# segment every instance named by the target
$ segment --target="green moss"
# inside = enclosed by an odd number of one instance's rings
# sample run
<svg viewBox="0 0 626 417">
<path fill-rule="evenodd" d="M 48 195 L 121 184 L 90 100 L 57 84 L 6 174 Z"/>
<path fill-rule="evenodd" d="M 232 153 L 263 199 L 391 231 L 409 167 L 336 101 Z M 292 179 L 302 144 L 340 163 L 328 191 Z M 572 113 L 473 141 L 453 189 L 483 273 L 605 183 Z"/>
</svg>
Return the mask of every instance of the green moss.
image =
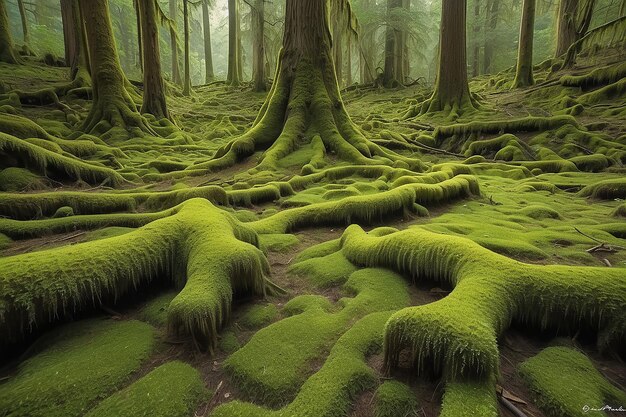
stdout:
<svg viewBox="0 0 626 417">
<path fill-rule="evenodd" d="M 3 234 L 0 233 L 0 250 L 1 250 L 7 247 L 11 244 L 12 240 L 7 236 Z"/>
<path fill-rule="evenodd" d="M 260 248 L 265 252 L 271 251 L 272 252 L 284 252 L 289 250 L 300 243 L 298 237 L 292 234 L 259 234 L 259 240 Z"/>
<path fill-rule="evenodd" d="M 610 165 L 610 161 L 605 155 L 599 154 L 595 154 L 591 155 L 587 155 L 575 157 L 568 159 L 575 164 L 578 169 L 582 171 L 593 172 L 597 172 L 601 171 L 605 169 Z"/>
<path fill-rule="evenodd" d="M 230 331 L 226 331 L 221 334 L 219 339 L 218 346 L 220 350 L 226 353 L 231 354 L 235 352 L 241 348 L 241 345 L 234 332 Z"/>
<path fill-rule="evenodd" d="M 522 214 L 534 219 L 558 219 L 562 218 L 561 214 L 553 208 L 544 205 L 534 204 L 520 210 L 520 214 Z"/>
<path fill-rule="evenodd" d="M 111 226 L 113 227 L 108 227 L 93 231 L 87 233 L 85 237 L 85 241 L 91 241 L 109 238 L 123 235 L 132 231 L 136 229 L 128 227 L 121 227 Z"/>
<path fill-rule="evenodd" d="M 150 325 L 136 321 L 127 321 L 119 322 L 110 320 L 94 319 L 65 326 L 55 331 L 46 341 L 45 348 L 39 353 L 21 364 L 17 374 L 0 386 L 0 407 L 7 415 L 36 416 L 83 416 L 97 401 L 123 386 L 149 355 L 154 347 L 154 331 Z"/>
<path fill-rule="evenodd" d="M 319 288 L 325 288 L 336 285 L 345 283 L 348 277 L 358 269 L 351 263 L 339 252 L 335 252 L 328 255 L 319 257 L 314 257 L 297 262 L 290 266 L 289 271 L 299 276 L 304 277 L 315 286 Z"/>
<path fill-rule="evenodd" d="M 156 297 L 147 302 L 141 309 L 138 316 L 140 320 L 145 321 L 155 326 L 160 327 L 164 326 L 167 322 L 168 308 L 172 300 L 176 297 L 177 293 L 176 291 L 169 291 Z"/>
<path fill-rule="evenodd" d="M 397 381 L 385 381 L 376 391 L 374 399 L 374 417 L 387 417 L 410 416 L 416 414 L 418 407 L 417 399 L 415 393 L 406 385 Z"/>
<path fill-rule="evenodd" d="M 266 305 L 254 305 L 248 308 L 240 318 L 239 323 L 243 326 L 249 329 L 257 329 L 265 326 L 276 320 L 279 314 L 278 308 L 273 304 L 268 304 Z"/>
<path fill-rule="evenodd" d="M 585 186 L 579 193 L 580 196 L 606 200 L 617 199 L 626 199 L 626 179 L 621 178 L 617 179 L 603 180 L 596 183 Z"/>
<path fill-rule="evenodd" d="M 28 170 L 21 168 L 11 167 L 0 170 L 0 191 L 10 192 L 23 191 L 27 191 L 41 189 L 45 187 L 45 183 L 44 179 Z"/>
<path fill-rule="evenodd" d="M 496 397 L 495 386 L 494 381 L 486 381 L 482 382 L 472 381 L 447 382 L 444 392 L 440 417 L 497 417 L 500 415 Z"/>
<path fill-rule="evenodd" d="M 58 208 L 55 212 L 52 217 L 54 218 L 58 218 L 69 217 L 74 215 L 74 212 L 72 208 L 67 206 L 63 206 L 63 207 Z"/>
<path fill-rule="evenodd" d="M 173 361 L 160 366 L 129 386 L 106 399 L 85 416 L 90 417 L 133 416 L 174 417 L 186 417 L 194 411 L 201 401 L 207 398 L 208 394 L 199 372 L 191 366 L 178 361 Z"/>
<path fill-rule="evenodd" d="M 542 351 L 537 355 L 520 364 L 519 371 L 535 396 L 535 402 L 548 416 L 555 417 L 565 415 L 575 417 L 588 415 L 590 409 L 584 407 L 600 408 L 607 404 L 617 406 L 626 403 L 626 393 L 613 386 L 597 371 L 589 359 L 583 354 L 573 349 L 564 347 L 550 347 Z"/>
<path fill-rule="evenodd" d="M 622 204 L 615 209 L 612 214 L 613 217 L 626 217 L 626 203 L 624 204 Z"/>
<path fill-rule="evenodd" d="M 488 134 L 526 132 L 538 131 L 552 129 L 567 124 L 578 125 L 577 121 L 571 116 L 555 116 L 551 117 L 528 117 L 520 119 L 497 121 L 476 121 L 445 126 L 440 126 L 435 130 L 434 137 L 439 140 L 452 136 L 468 136 L 471 134 Z"/>
</svg>

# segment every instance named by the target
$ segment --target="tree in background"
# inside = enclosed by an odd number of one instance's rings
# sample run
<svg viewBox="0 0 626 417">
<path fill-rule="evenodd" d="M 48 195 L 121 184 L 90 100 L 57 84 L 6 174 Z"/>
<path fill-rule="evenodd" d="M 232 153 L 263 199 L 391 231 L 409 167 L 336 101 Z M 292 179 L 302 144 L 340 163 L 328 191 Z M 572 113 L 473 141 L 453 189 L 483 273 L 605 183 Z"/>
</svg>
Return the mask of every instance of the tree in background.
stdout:
<svg viewBox="0 0 626 417">
<path fill-rule="evenodd" d="M 21 63 L 21 59 L 14 51 L 12 38 L 10 32 L 5 2 L 7 0 L 0 0 L 0 62 L 3 62 L 13 64 L 17 64 Z"/>
<path fill-rule="evenodd" d="M 527 87 L 534 84 L 533 71 L 533 46 L 534 28 L 536 5 L 536 0 L 523 0 L 522 13 L 520 28 L 516 74 L 513 84 L 513 88 Z"/>
<path fill-rule="evenodd" d="M 501 0 L 487 0 L 486 8 L 485 31 L 486 29 L 483 54 L 483 73 L 490 73 L 493 71 L 492 64 L 495 40 L 493 34 L 497 27 L 500 12 Z"/>
<path fill-rule="evenodd" d="M 587 32 L 591 23 L 596 0 L 561 0 L 559 4 L 557 23 L 557 39 L 555 55 L 557 57 L 564 55 L 572 45 L 583 37 Z"/>
<path fill-rule="evenodd" d="M 480 20 L 481 4 L 480 0 L 474 0 L 474 24 L 473 33 L 474 37 L 473 42 L 472 70 L 472 75 L 475 77 L 480 74 L 480 48 L 479 37 L 481 30 Z"/>
<path fill-rule="evenodd" d="M 79 1 L 77 0 L 61 0 L 61 12 L 63 24 L 65 55 L 66 65 L 70 66 L 70 77 L 73 81 L 72 86 L 67 88 L 77 88 L 91 86 L 91 74 L 84 22 L 82 18 Z"/>
<path fill-rule="evenodd" d="M 190 38 L 189 15 L 189 0 L 183 0 L 183 10 L 184 32 L 184 68 L 183 91 L 183 95 L 188 96 L 191 94 L 191 90 L 192 88 L 191 84 L 190 67 Z"/>
<path fill-rule="evenodd" d="M 82 130 L 89 132 L 102 133 L 114 128 L 139 128 L 142 132 L 155 133 L 140 114 L 130 92 L 132 88 L 121 68 L 111 24 L 109 9 L 109 0 L 80 0 L 80 7 L 85 23 L 88 47 L 90 59 L 93 90 L 93 101 L 89 114 L 83 123 Z"/>
<path fill-rule="evenodd" d="M 228 0 L 229 39 L 228 68 L 227 83 L 231 85 L 236 86 L 240 84 L 242 72 L 240 35 L 239 8 L 239 4 L 238 0 Z"/>
<path fill-rule="evenodd" d="M 169 0 L 169 17 L 172 23 L 169 30 L 170 34 L 171 59 L 172 77 L 172 81 L 176 84 L 181 85 L 182 83 L 180 72 L 178 53 L 178 44 L 176 30 L 176 26 L 178 11 L 178 4 L 177 0 Z"/>
<path fill-rule="evenodd" d="M 385 32 L 385 52 L 383 76 L 383 85 L 388 88 L 403 85 L 404 81 L 408 58 L 406 53 L 407 43 L 407 32 L 403 25 L 403 13 L 408 13 L 410 2 L 409 0 L 387 0 L 387 18 Z"/>
<path fill-rule="evenodd" d="M 214 74 L 212 52 L 211 38 L 210 15 L 210 9 L 212 6 L 212 0 L 202 0 L 203 29 L 204 41 L 205 72 L 205 81 L 207 84 L 213 81 L 215 77 Z"/>
<path fill-rule="evenodd" d="M 154 115 L 157 119 L 170 118 L 166 102 L 166 98 L 164 84 L 161 71 L 161 66 L 159 42 L 159 28 L 157 22 L 157 18 L 161 11 L 157 0 L 138 0 L 138 8 L 139 6 L 142 37 L 144 43 L 143 54 L 144 69 L 143 76 L 143 84 L 144 88 L 143 103 L 141 109 L 141 113 L 148 113 Z"/>
<path fill-rule="evenodd" d="M 467 72 L 466 47 L 466 0 L 443 0 L 440 30 L 440 41 L 437 77 L 433 94 L 431 98 L 422 103 L 421 113 L 444 111 L 450 113 L 452 118 L 461 113 L 474 108 L 475 104 L 469 91 Z"/>
<path fill-rule="evenodd" d="M 267 79 L 265 69 L 265 11 L 264 0 L 256 0 L 251 6 L 252 29 L 253 35 L 253 90 L 258 92 L 267 90 Z"/>
</svg>

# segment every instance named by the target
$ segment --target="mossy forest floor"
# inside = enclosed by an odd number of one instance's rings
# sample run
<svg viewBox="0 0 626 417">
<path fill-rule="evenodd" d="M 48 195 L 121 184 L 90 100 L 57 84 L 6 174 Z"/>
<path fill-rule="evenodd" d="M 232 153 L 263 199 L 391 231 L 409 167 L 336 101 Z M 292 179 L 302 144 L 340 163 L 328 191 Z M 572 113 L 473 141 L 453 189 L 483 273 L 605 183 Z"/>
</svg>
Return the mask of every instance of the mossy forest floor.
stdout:
<svg viewBox="0 0 626 417">
<path fill-rule="evenodd" d="M 624 58 L 611 55 L 581 61 L 572 71 L 550 74 L 550 68 L 535 68 L 536 87 L 510 91 L 513 72 L 475 78 L 470 89 L 480 95 L 481 109 L 459 115 L 415 115 L 414 107 L 431 93 L 421 85 L 392 90 L 357 88 L 342 92 L 347 111 L 369 140 L 408 159 L 421 160 L 421 170 L 400 160 L 360 165 L 348 164 L 303 133 L 298 148 L 272 166 L 256 169 L 262 150 L 230 167 L 210 173 L 203 165 L 224 145 L 251 127 L 266 95 L 218 84 L 195 88 L 193 96 L 185 98 L 173 87 L 167 99 L 179 129 L 163 137 L 120 137 L 115 129 L 100 137 L 75 133 L 91 102 L 84 97 L 60 97 L 67 106 L 23 104 L 11 90 L 36 91 L 66 83 L 67 69 L 32 63 L 21 66 L 0 65 L 0 230 L 0 329 L 1 333 L 0 416 L 359 416 L 511 416 L 506 400 L 530 416 L 603 415 L 587 408 L 626 405 L 626 81 Z"/>
</svg>

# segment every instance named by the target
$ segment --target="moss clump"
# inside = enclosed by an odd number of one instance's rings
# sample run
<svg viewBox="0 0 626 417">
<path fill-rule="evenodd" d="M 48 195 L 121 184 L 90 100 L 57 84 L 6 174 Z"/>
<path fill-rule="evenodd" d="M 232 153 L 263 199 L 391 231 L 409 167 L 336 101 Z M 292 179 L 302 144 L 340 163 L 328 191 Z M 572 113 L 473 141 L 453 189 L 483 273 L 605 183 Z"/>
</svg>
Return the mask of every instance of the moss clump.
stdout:
<svg viewBox="0 0 626 417">
<path fill-rule="evenodd" d="M 599 154 L 594 154 L 590 155 L 586 155 L 574 157 L 568 159 L 575 164 L 577 168 L 581 171 L 592 172 L 599 172 L 607 168 L 611 165 L 609 159 L 605 155 Z"/>
<path fill-rule="evenodd" d="M 494 380 L 488 380 L 486 381 L 459 381 L 447 383 L 444 392 L 440 417 L 496 417 L 500 416 L 496 396 Z"/>
<path fill-rule="evenodd" d="M 612 216 L 615 217 L 626 217 L 626 204 L 622 204 L 619 206 L 613 211 Z"/>
<path fill-rule="evenodd" d="M 196 408 L 202 400 L 208 397 L 208 392 L 198 371 L 192 367 L 179 361 L 173 361 L 160 366 L 129 386 L 106 399 L 88 413 L 85 417 L 138 416 L 171 417 L 185 417 L 190 415 Z"/>
<path fill-rule="evenodd" d="M 263 327 L 276 320 L 279 314 L 278 308 L 273 304 L 269 304 L 265 305 L 254 305 L 247 309 L 238 322 L 243 326 L 249 329 L 257 329 Z"/>
<path fill-rule="evenodd" d="M 626 179 L 620 178 L 616 179 L 603 180 L 593 184 L 584 187 L 579 193 L 580 196 L 606 200 L 619 199 L 626 199 Z"/>
<path fill-rule="evenodd" d="M 17 374 L 0 386 L 0 407 L 7 415 L 40 417 L 47 416 L 82 416 L 101 398 L 110 394 L 125 383 L 152 351 L 154 346 L 154 331 L 152 327 L 144 323 L 136 321 L 118 321 L 94 319 L 65 326 L 55 331 L 46 342 L 46 348 L 21 364 Z"/>
<path fill-rule="evenodd" d="M 23 168 L 9 167 L 11 168 L 6 168 L 0 171 L 0 191 L 11 192 L 27 191 L 40 189 L 45 187 L 45 182 L 43 178 Z"/>
<path fill-rule="evenodd" d="M 441 140 L 447 137 L 456 136 L 466 137 L 472 134 L 489 134 L 506 133 L 525 132 L 547 130 L 562 126 L 566 124 L 578 125 L 577 121 L 571 116 L 555 116 L 551 117 L 528 117 L 520 119 L 497 121 L 475 121 L 467 123 L 455 124 L 436 128 L 434 135 L 436 139 Z"/>
<path fill-rule="evenodd" d="M 67 206 L 63 206 L 56 210 L 52 217 L 55 218 L 60 218 L 74 216 L 74 212 L 72 208 Z"/>
<path fill-rule="evenodd" d="M 535 402 L 548 416 L 555 417 L 565 416 L 582 417 L 588 414 L 590 408 L 601 408 L 606 404 L 618 406 L 626 403 L 626 394 L 609 383 L 595 368 L 589 359 L 582 353 L 570 348 L 562 347 L 549 347 L 520 365 L 519 371 L 535 396 Z"/>
<path fill-rule="evenodd" d="M 522 214 L 534 219 L 538 220 L 543 219 L 561 219 L 562 217 L 560 213 L 554 209 L 550 207 L 543 205 L 538 204 L 534 204 L 520 210 L 520 214 Z"/>
<path fill-rule="evenodd" d="M 418 404 L 415 393 L 406 385 L 397 381 L 386 381 L 377 389 L 375 394 L 374 417 L 388 417 L 409 416 L 413 415 L 417 412 Z"/>
<path fill-rule="evenodd" d="M 1 250 L 9 246 L 12 241 L 9 237 L 1 233 L 0 234 L 0 250 Z"/>
<path fill-rule="evenodd" d="M 176 297 L 177 293 L 176 291 L 169 291 L 156 297 L 147 302 L 141 309 L 139 313 L 139 319 L 147 322 L 157 327 L 160 327 L 165 325 L 167 321 L 168 309 L 170 302 Z"/>
<path fill-rule="evenodd" d="M 219 339 L 218 346 L 220 350 L 226 353 L 231 354 L 235 352 L 241 348 L 241 345 L 234 332 L 230 331 L 226 331 L 221 334 Z"/>
<path fill-rule="evenodd" d="M 348 277 L 358 269 L 351 263 L 339 252 L 335 252 L 328 255 L 319 257 L 314 257 L 294 263 L 288 270 L 292 273 L 304 277 L 315 286 L 319 288 L 325 288 L 336 285 L 345 283 Z"/>
<path fill-rule="evenodd" d="M 121 227 L 113 226 L 111 227 L 107 227 L 90 232 L 86 234 L 85 241 L 91 241 L 109 238 L 123 235 L 132 231 L 136 228 L 126 227 Z"/>
<path fill-rule="evenodd" d="M 287 251 L 300 243 L 298 237 L 292 234 L 259 234 L 259 240 L 260 248 L 265 252 L 271 251 L 272 252 L 283 252 Z"/>
</svg>

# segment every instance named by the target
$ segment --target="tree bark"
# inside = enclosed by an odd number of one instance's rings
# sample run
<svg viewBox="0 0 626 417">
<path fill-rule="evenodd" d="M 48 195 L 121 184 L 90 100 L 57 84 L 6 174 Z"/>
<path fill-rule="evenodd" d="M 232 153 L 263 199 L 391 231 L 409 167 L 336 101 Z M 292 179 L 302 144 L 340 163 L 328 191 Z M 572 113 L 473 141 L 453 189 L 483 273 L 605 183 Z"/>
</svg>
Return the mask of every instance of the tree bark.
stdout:
<svg viewBox="0 0 626 417">
<path fill-rule="evenodd" d="M 143 103 L 140 113 L 148 113 L 153 115 L 156 119 L 170 118 L 166 102 L 166 98 L 164 84 L 161 71 L 161 67 L 159 43 L 159 28 L 157 22 L 157 0 L 138 0 L 138 4 L 141 16 L 141 26 L 142 38 L 144 42 L 143 55 L 144 68 L 143 81 L 144 90 Z"/>
<path fill-rule="evenodd" d="M 172 80 L 176 85 L 181 85 L 182 83 L 180 72 L 178 53 L 178 47 L 177 36 L 175 28 L 178 12 L 178 5 L 177 0 L 169 0 L 169 17 L 173 24 L 170 28 L 170 36 L 171 58 Z"/>
<path fill-rule="evenodd" d="M 480 7 L 481 5 L 480 0 L 474 0 L 474 36 L 473 45 L 474 43 L 473 51 L 473 55 L 472 74 L 474 78 L 480 74 L 480 52 L 479 35 L 481 30 L 480 23 Z"/>
<path fill-rule="evenodd" d="M 403 75 L 397 71 L 402 71 L 403 67 L 402 62 L 403 49 L 402 40 L 402 32 L 397 28 L 398 24 L 397 10 L 393 10 L 403 7 L 403 0 L 387 0 L 387 24 L 385 30 L 385 50 L 383 76 L 383 85 L 388 88 L 394 87 L 402 83 L 403 79 Z"/>
<path fill-rule="evenodd" d="M 277 168 L 278 161 L 304 144 L 311 143 L 324 153 L 332 152 L 340 159 L 356 164 L 382 164 L 391 165 L 396 161 L 402 161 L 409 167 L 421 166 L 419 161 L 403 157 L 378 146 L 365 138 L 348 116 L 339 91 L 331 49 L 332 39 L 329 18 L 330 0 L 287 0 L 283 44 L 277 70 L 271 90 L 252 127 L 248 132 L 219 149 L 213 159 L 194 167 L 213 171 L 225 168 L 252 154 L 259 148 L 267 149 L 255 170 L 273 170 Z M 303 171 L 318 168 L 324 164 L 323 158 L 313 158 L 310 163 L 303 167 Z"/>
<path fill-rule="evenodd" d="M 259 92 L 267 90 L 267 83 L 265 69 L 265 46 L 264 23 L 265 19 L 264 4 L 264 0 L 256 0 L 251 10 L 252 20 L 253 42 L 253 90 Z"/>
<path fill-rule="evenodd" d="M 229 28 L 229 41 L 228 66 L 227 83 L 231 85 L 236 86 L 240 84 L 241 80 L 240 76 L 241 72 L 241 64 L 240 60 L 241 56 L 239 49 L 240 49 L 239 30 L 239 7 L 238 0 L 228 0 Z"/>
<path fill-rule="evenodd" d="M 189 17 L 189 13 L 188 6 L 189 0 L 183 0 L 183 8 L 184 30 L 184 70 L 183 91 L 183 95 L 188 96 L 191 94 L 191 90 L 190 65 L 190 36 Z"/>
<path fill-rule="evenodd" d="M 557 21 L 557 40 L 555 56 L 559 57 L 566 53 L 569 48 L 576 40 L 576 18 L 578 11 L 578 0 L 560 0 Z"/>
<path fill-rule="evenodd" d="M 536 0 L 523 0 L 522 13 L 520 28 L 517 64 L 516 75 L 513 84 L 513 88 L 527 87 L 534 84 L 533 71 L 533 49 L 534 27 L 536 4 Z"/>
<path fill-rule="evenodd" d="M 85 23 L 87 42 L 90 53 L 91 69 L 93 89 L 93 101 L 89 114 L 83 123 L 82 130 L 99 134 L 103 134 L 113 128 L 139 128 L 141 132 L 155 133 L 140 114 L 129 92 L 131 86 L 122 71 L 111 24 L 108 0 L 80 0 L 80 7 Z"/>
<path fill-rule="evenodd" d="M 0 62 L 3 62 L 13 64 L 17 64 L 21 63 L 21 59 L 15 52 L 13 48 L 13 44 L 8 21 L 8 17 L 5 4 L 6 0 L 0 0 Z"/>
<path fill-rule="evenodd" d="M 486 8 L 487 12 L 486 17 L 486 34 L 484 43 L 483 58 L 483 73 L 491 73 L 493 70 L 492 66 L 494 35 L 493 33 L 497 27 L 499 18 L 500 4 L 500 0 L 488 0 Z"/>
<path fill-rule="evenodd" d="M 141 0 L 134 0 L 134 5 L 136 17 L 137 41 L 138 48 L 139 54 L 138 69 L 143 72 L 144 66 L 144 52 L 143 54 L 144 47 L 142 38 L 141 21 L 141 14 L 139 8 L 139 4 L 137 3 Z"/>
<path fill-rule="evenodd" d="M 352 73 L 352 38 L 353 37 L 349 36 L 347 37 L 346 46 L 346 85 L 349 86 L 353 84 Z"/>
<path fill-rule="evenodd" d="M 474 108 L 474 102 L 469 91 L 467 73 L 466 46 L 466 0 L 442 0 L 442 13 L 440 29 L 440 41 L 438 71 L 434 92 L 431 98 L 423 103 L 421 113 L 441 111 L 449 112 L 453 118 L 464 111 Z"/>
<path fill-rule="evenodd" d="M 214 80 L 214 73 L 212 55 L 211 35 L 210 20 L 209 0 L 202 0 L 203 24 L 204 43 L 205 63 L 205 81 L 207 84 Z"/>
<path fill-rule="evenodd" d="M 373 83 L 374 79 L 373 70 L 373 64 L 374 60 L 373 55 L 374 35 L 374 31 L 370 24 L 363 26 L 359 37 L 358 52 L 359 50 L 359 61 L 360 83 L 367 84 Z M 364 0 L 364 9 L 369 10 L 372 6 L 372 0 Z"/>
<path fill-rule="evenodd" d="M 340 20 L 340 16 L 336 13 L 334 15 L 333 22 L 332 51 L 334 56 L 334 60 L 336 75 L 339 87 L 343 87 L 343 32 L 344 28 Z"/>
<path fill-rule="evenodd" d="M 23 41 L 24 45 L 28 48 L 30 44 L 30 40 L 26 13 L 24 5 L 23 0 L 17 0 L 21 19 L 22 30 L 23 34 Z"/>
<path fill-rule="evenodd" d="M 61 0 L 61 8 L 63 24 L 65 52 L 66 65 L 70 66 L 70 78 L 76 82 L 73 88 L 83 87 L 91 85 L 89 55 L 86 40 L 85 27 L 78 0 Z"/>
</svg>

